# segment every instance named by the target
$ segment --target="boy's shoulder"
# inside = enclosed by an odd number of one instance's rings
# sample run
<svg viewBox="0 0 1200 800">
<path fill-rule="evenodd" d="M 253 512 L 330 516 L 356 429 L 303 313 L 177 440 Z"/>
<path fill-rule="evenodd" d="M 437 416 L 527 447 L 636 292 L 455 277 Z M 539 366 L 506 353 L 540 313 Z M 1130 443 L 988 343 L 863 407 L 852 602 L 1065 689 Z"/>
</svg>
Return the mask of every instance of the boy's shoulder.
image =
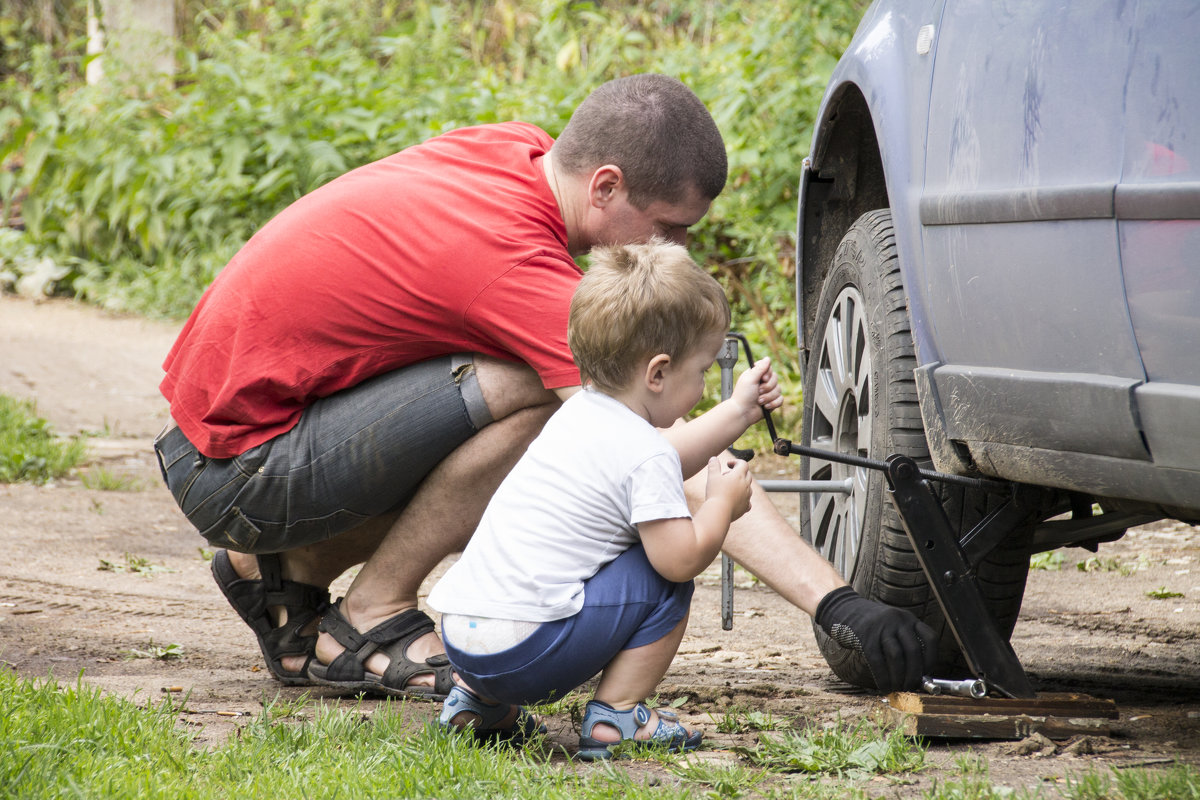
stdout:
<svg viewBox="0 0 1200 800">
<path fill-rule="evenodd" d="M 594 390 L 585 389 L 571 396 L 551 418 L 542 431 L 560 437 L 571 437 L 582 443 L 600 444 L 620 442 L 622 447 L 628 447 L 639 441 L 639 448 L 659 449 L 663 446 L 670 447 L 669 442 L 648 422 L 615 398 Z"/>
</svg>

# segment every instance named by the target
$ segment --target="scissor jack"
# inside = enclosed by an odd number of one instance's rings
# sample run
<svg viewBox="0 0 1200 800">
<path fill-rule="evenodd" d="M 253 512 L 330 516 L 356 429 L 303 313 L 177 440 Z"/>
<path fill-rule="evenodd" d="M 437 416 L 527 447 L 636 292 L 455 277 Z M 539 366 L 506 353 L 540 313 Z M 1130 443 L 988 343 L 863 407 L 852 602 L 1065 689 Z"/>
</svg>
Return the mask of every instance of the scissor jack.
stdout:
<svg viewBox="0 0 1200 800">
<path fill-rule="evenodd" d="M 999 632 L 986 607 L 976 572 L 981 561 L 1014 531 L 1035 521 L 1044 507 L 1044 493 L 1041 489 L 1011 482 L 944 474 L 922 468 L 912 459 L 902 455 L 891 455 L 884 461 L 802 446 L 777 436 L 769 411 L 762 410 L 776 455 L 801 455 L 884 472 L 888 482 L 888 495 L 895 506 L 913 550 L 975 680 L 967 682 L 977 694 L 979 680 L 985 688 L 1019 700 L 1037 697 L 1009 642 Z M 988 491 L 1004 497 L 1002 504 L 959 539 L 931 486 L 931 480 Z M 729 333 L 717 360 L 721 370 L 721 398 L 731 396 L 739 341 L 751 366 L 754 362 L 747 339 L 739 333 Z M 851 492 L 847 481 L 759 481 L 765 490 L 780 492 Z M 733 620 L 733 562 L 722 555 L 722 627 L 730 631 Z M 747 451 L 734 451 L 739 457 L 748 458 Z"/>
</svg>

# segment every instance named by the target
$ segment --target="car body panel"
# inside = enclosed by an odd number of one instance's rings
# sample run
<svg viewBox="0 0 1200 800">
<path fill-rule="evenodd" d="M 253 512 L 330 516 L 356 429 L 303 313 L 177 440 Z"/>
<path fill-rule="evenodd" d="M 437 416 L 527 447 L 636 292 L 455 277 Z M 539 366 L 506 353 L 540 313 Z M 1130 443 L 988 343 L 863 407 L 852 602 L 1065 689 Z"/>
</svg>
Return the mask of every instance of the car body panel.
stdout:
<svg viewBox="0 0 1200 800">
<path fill-rule="evenodd" d="M 812 308 L 828 255 L 852 220 L 883 196 L 890 207 L 918 359 L 917 386 L 935 468 L 962 474 L 974 469 L 996 477 L 1170 507 L 1177 515 L 1200 516 L 1200 105 L 1200 5 L 1188 0 L 1098 0 L 1092 3 L 962 0 L 921 4 L 876 0 L 831 77 L 801 179 L 797 248 L 800 335 L 811 335 Z M 870 185 L 868 171 L 846 168 L 874 160 L 883 188 Z M 923 31 L 929 52 L 915 44 Z"/>
</svg>

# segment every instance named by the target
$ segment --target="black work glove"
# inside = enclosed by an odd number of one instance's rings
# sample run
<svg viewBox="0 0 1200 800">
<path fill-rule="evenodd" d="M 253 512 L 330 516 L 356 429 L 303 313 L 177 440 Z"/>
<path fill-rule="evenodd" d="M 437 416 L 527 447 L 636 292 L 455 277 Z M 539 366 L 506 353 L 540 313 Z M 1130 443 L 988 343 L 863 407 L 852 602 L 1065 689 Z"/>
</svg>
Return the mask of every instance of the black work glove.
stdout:
<svg viewBox="0 0 1200 800">
<path fill-rule="evenodd" d="M 844 647 L 862 652 L 877 687 L 882 692 L 919 688 L 923 674 L 928 674 L 934 665 L 938 644 L 938 636 L 932 629 L 910 612 L 864 598 L 851 587 L 845 586 L 828 593 L 819 603 L 814 619 L 827 635 Z"/>
</svg>

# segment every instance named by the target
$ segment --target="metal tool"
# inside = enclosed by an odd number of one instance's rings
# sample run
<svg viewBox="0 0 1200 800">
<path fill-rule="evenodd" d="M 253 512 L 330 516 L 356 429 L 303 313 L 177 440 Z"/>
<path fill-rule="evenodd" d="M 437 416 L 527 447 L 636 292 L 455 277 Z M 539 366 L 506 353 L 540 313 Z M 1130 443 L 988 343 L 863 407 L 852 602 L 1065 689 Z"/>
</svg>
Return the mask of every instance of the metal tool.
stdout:
<svg viewBox="0 0 1200 800">
<path fill-rule="evenodd" d="M 1038 488 L 1004 481 L 947 474 L 923 468 L 906 456 L 894 454 L 885 461 L 798 445 L 777 435 L 768 409 L 762 409 L 775 454 L 805 456 L 884 472 L 888 482 L 888 495 L 899 515 L 916 556 L 972 674 L 986 687 L 1012 698 L 1032 698 L 1036 695 L 1009 642 L 997 629 L 986 608 L 976 572 L 981 561 L 1014 530 L 1036 518 L 1043 504 Z M 930 487 L 930 480 L 982 490 L 1003 496 L 1003 502 L 974 527 L 960 536 L 951 525 L 940 501 Z M 722 368 L 722 399 L 729 397 L 732 391 L 732 369 L 736 361 L 737 341 L 743 346 L 748 363 L 754 363 L 747 338 L 730 331 L 718 361 Z M 770 491 L 823 492 L 849 492 L 844 481 L 776 481 Z M 732 628 L 733 589 L 732 564 L 723 556 L 722 585 L 723 629 Z M 738 457 L 749 458 L 736 450 Z"/>
<path fill-rule="evenodd" d="M 969 679 L 957 680 L 932 678 L 925 675 L 922 679 L 922 687 L 924 691 L 932 695 L 951 695 L 976 699 L 981 699 L 987 695 L 987 687 L 984 681 L 979 679 Z"/>
<path fill-rule="evenodd" d="M 733 626 L 733 611 L 734 563 L 728 555 L 721 553 L 721 617 L 723 630 L 731 630 Z M 716 360 L 721 369 L 721 398 L 726 399 L 732 395 L 733 381 L 732 372 L 738 358 L 738 343 L 736 339 L 726 338 Z M 743 453 L 736 453 L 740 457 L 746 458 Z M 751 457 L 754 451 L 750 451 Z"/>
</svg>

